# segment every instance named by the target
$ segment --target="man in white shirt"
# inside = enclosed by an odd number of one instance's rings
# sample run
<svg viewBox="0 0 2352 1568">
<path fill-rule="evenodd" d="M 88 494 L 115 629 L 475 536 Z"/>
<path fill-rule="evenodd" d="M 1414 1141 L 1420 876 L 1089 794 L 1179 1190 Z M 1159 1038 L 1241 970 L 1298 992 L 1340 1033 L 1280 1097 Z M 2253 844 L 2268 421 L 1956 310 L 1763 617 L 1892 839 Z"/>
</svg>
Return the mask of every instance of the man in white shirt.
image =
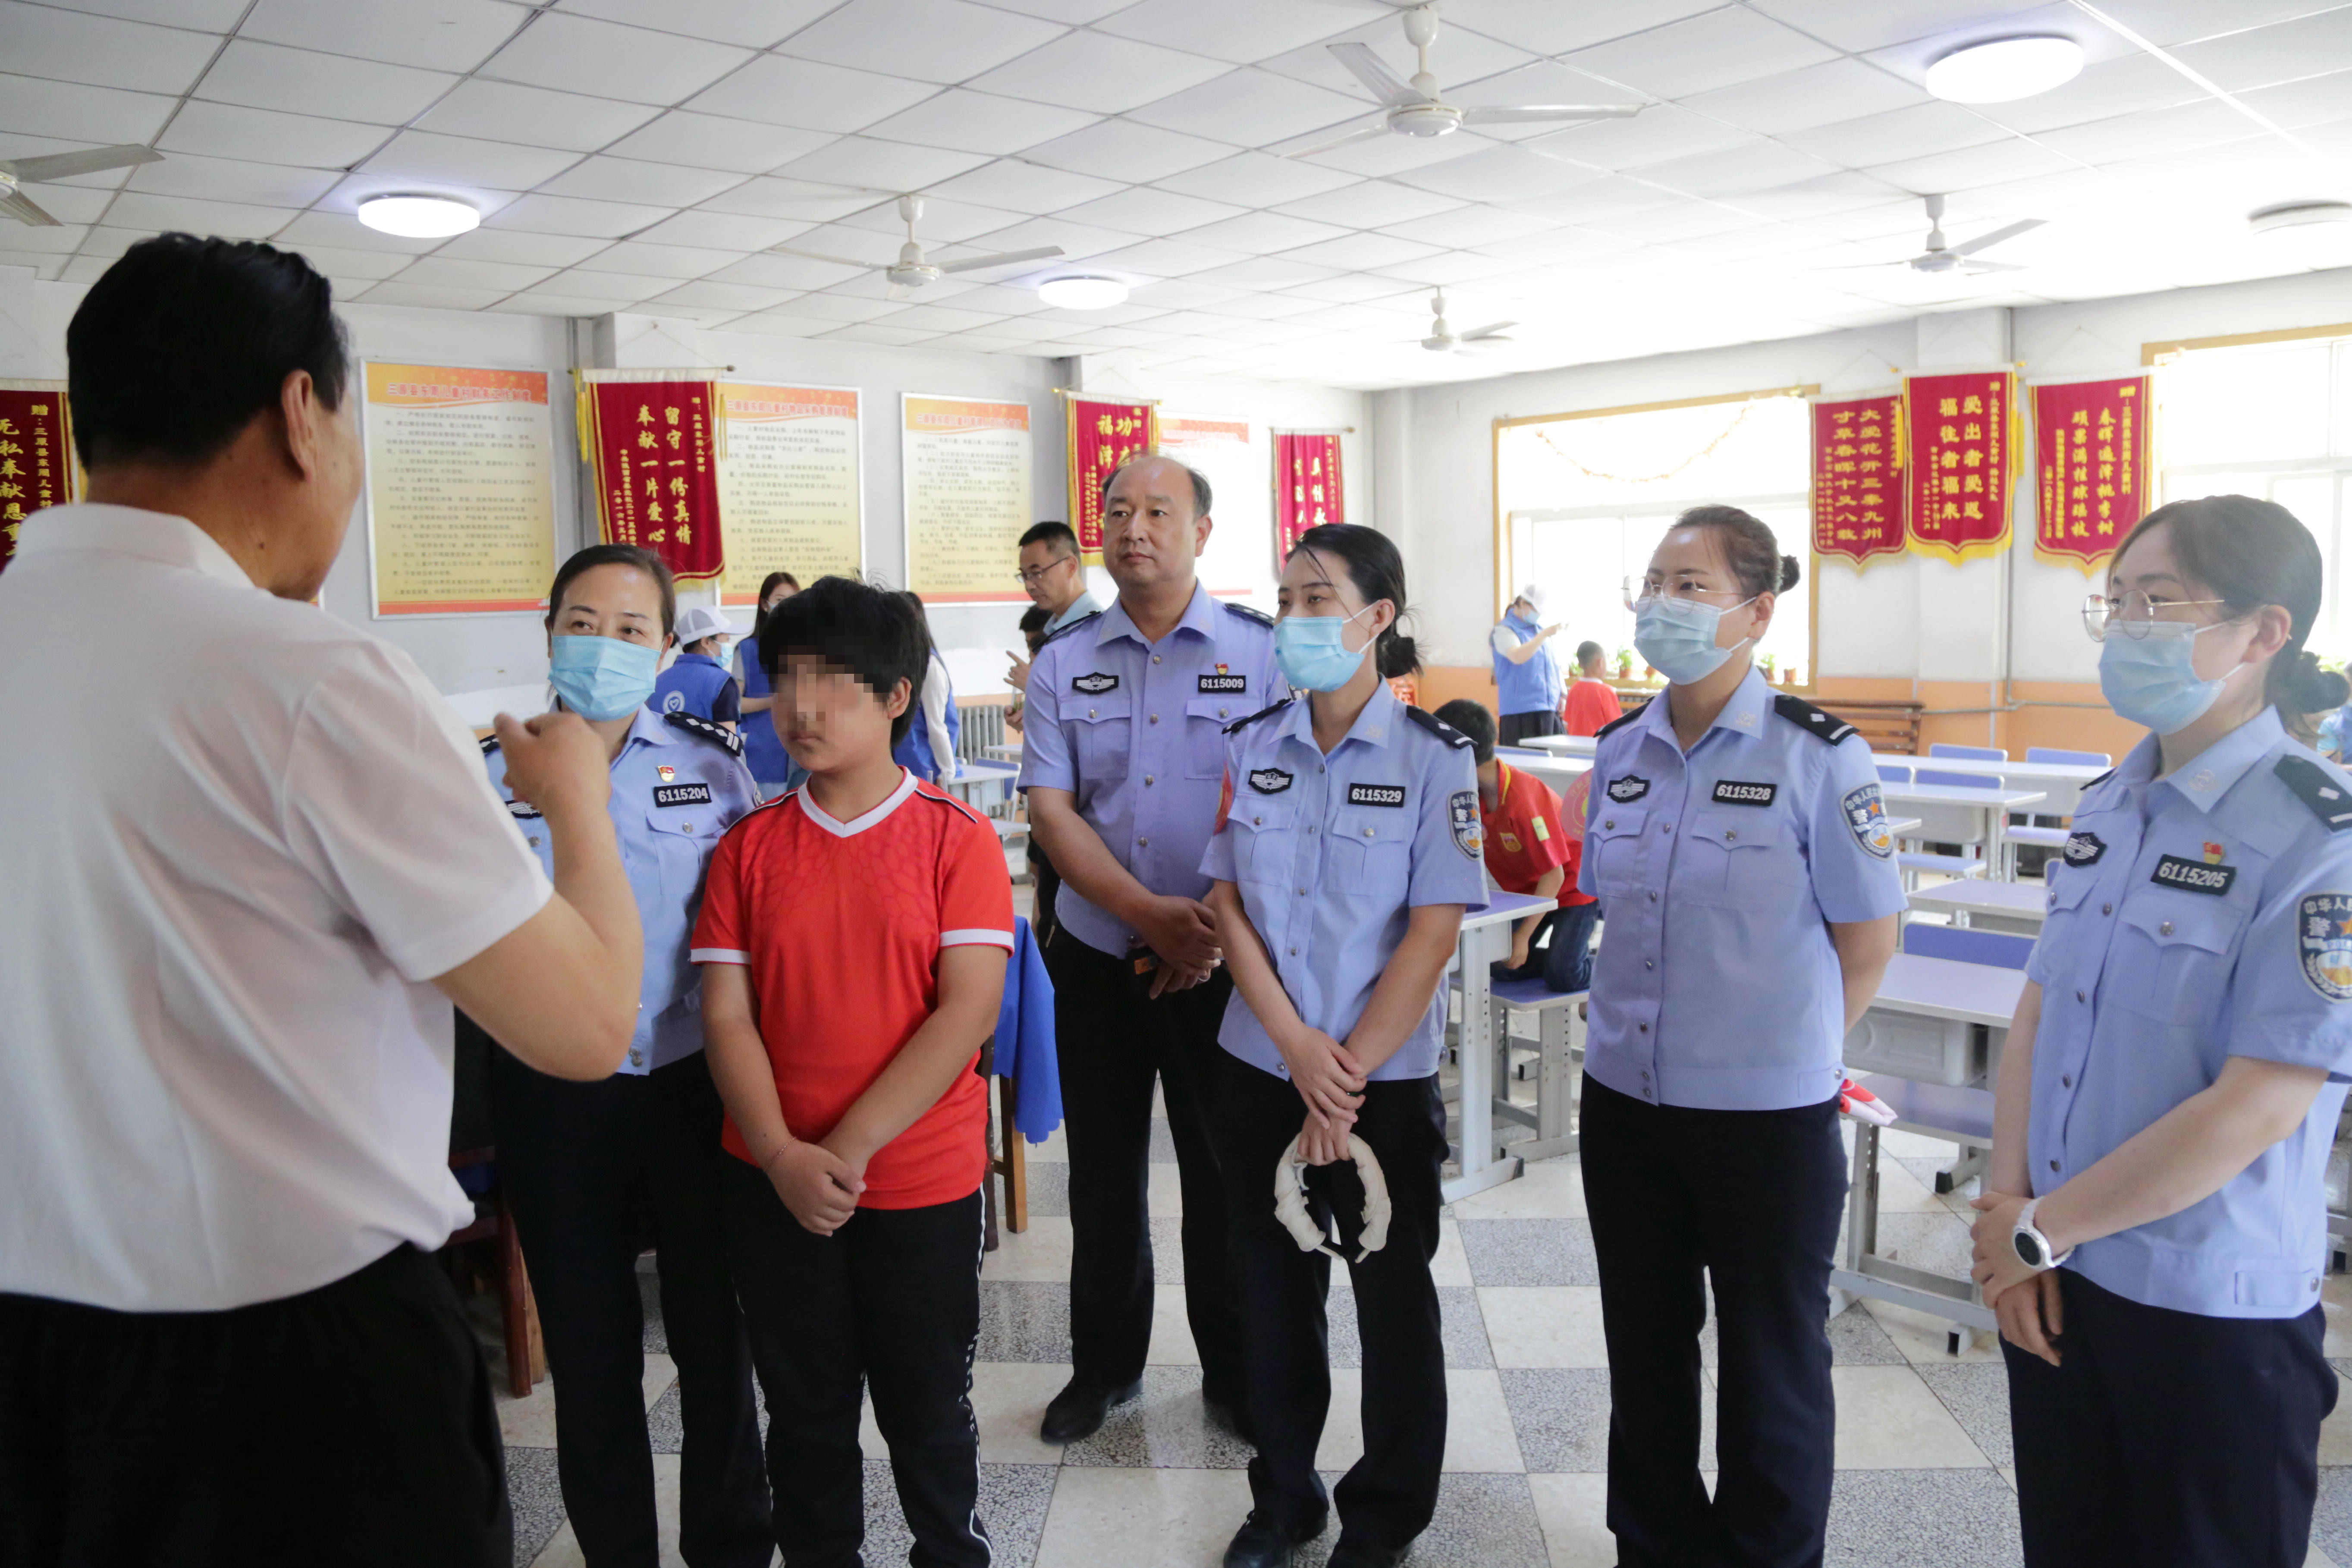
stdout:
<svg viewBox="0 0 2352 1568">
<path fill-rule="evenodd" d="M 472 737 L 404 654 L 310 605 L 338 552 L 362 479 L 355 385 L 326 280 L 299 258 L 262 245 L 167 235 L 135 245 L 88 293 L 68 331 L 70 399 L 89 500 L 29 519 L 0 595 L 0 1563 L 506 1564 L 511 1553 L 499 1439 L 481 1356 L 446 1279 L 425 1255 L 473 1214 L 446 1168 L 454 999 L 520 1058 L 552 1075 L 600 1079 L 618 1065 L 635 1020 L 642 936 L 605 804 L 609 775 L 598 739 L 571 715 L 498 723 L 515 792 L 540 809 L 556 847 L 552 889 L 485 777 Z M 100 646 L 75 632 L 94 605 L 123 617 Z"/>
</svg>

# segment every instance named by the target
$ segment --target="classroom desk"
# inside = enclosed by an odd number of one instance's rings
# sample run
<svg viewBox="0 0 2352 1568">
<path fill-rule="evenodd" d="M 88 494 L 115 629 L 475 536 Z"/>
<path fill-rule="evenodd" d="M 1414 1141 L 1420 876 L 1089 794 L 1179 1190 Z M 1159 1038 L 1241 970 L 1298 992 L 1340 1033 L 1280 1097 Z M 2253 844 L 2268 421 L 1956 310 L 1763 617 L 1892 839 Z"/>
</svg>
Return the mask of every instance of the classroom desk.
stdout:
<svg viewBox="0 0 2352 1568">
<path fill-rule="evenodd" d="M 1514 1179 L 1521 1173 L 1522 1163 L 1517 1156 L 1496 1159 L 1492 1108 L 1496 1044 L 1492 1014 L 1490 963 L 1509 954 L 1510 925 L 1518 919 L 1552 906 L 1557 900 L 1494 890 L 1486 910 L 1465 916 L 1454 957 L 1461 984 L 1457 1057 L 1459 1065 L 1460 1174 L 1442 1184 L 1443 1200 L 1449 1203 Z"/>
<path fill-rule="evenodd" d="M 957 777 L 941 784 L 944 790 L 960 797 L 975 809 L 985 813 L 992 806 L 1006 800 L 1020 769 L 1013 763 L 967 759 L 962 762 Z"/>
<path fill-rule="evenodd" d="M 1908 899 L 1911 910 L 1948 914 L 1953 925 L 2033 936 L 2039 934 L 2046 911 L 2048 893 L 2042 883 L 1990 882 L 1972 879 L 1954 881 L 1915 890 Z"/>
<path fill-rule="evenodd" d="M 1528 738 L 1524 742 L 1525 747 L 1539 749 L 1558 755 L 1590 758 L 1595 755 L 1598 737 L 1555 735 Z"/>
<path fill-rule="evenodd" d="M 2010 788 L 1977 789 L 1952 785 L 1906 784 L 1888 780 L 1882 786 L 1883 800 L 1890 809 L 1898 805 L 1917 814 L 1917 825 L 1906 837 L 1928 842 L 1984 843 L 1988 868 L 2000 868 L 2008 813 L 2045 800 L 2044 792 Z"/>
<path fill-rule="evenodd" d="M 1024 748 L 1023 742 L 992 743 L 983 749 L 989 756 L 1017 763 L 1023 755 Z"/>
<path fill-rule="evenodd" d="M 1589 772 L 1592 764 L 1591 759 L 1557 754 L 1520 748 L 1496 747 L 1496 756 L 1514 768 L 1542 779 L 1558 794 L 1574 780 Z"/>
<path fill-rule="evenodd" d="M 1965 773 L 1999 775 L 2009 788 L 2040 789 L 2044 795 L 2037 815 L 2065 817 L 2074 815 L 2084 785 L 2113 770 L 2095 764 L 2001 761 L 1901 754 L 1874 753 L 1874 761 L 1884 764 Z"/>
</svg>

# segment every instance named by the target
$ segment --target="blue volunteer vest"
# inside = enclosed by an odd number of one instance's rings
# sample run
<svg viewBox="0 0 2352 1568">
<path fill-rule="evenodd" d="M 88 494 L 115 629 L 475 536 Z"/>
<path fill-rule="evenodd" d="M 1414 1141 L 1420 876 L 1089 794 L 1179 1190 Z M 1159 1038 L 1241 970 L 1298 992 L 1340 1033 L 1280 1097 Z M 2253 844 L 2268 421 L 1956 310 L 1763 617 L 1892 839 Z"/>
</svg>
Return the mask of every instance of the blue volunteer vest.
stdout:
<svg viewBox="0 0 2352 1568">
<path fill-rule="evenodd" d="M 683 712 L 708 720 L 714 718 L 713 704 L 733 676 L 724 666 L 704 655 L 681 655 L 667 670 L 662 672 L 646 706 L 656 712 Z"/>
<path fill-rule="evenodd" d="M 939 783 L 928 721 L 918 691 L 912 710 L 912 722 L 904 739 L 894 748 L 893 758 L 926 782 Z M 935 659 L 930 662 L 948 684 L 946 720 L 950 753 L 960 746 L 960 712 L 950 680 L 943 662 Z"/>
<path fill-rule="evenodd" d="M 1558 665 L 1548 643 L 1523 663 L 1516 664 L 1498 652 L 1490 652 L 1498 692 L 1498 713 L 1508 714 L 1557 710 L 1561 701 L 1561 686 Z M 1507 614 L 1500 624 L 1517 634 L 1523 643 L 1533 638 L 1541 627 L 1513 614 Z"/>
</svg>

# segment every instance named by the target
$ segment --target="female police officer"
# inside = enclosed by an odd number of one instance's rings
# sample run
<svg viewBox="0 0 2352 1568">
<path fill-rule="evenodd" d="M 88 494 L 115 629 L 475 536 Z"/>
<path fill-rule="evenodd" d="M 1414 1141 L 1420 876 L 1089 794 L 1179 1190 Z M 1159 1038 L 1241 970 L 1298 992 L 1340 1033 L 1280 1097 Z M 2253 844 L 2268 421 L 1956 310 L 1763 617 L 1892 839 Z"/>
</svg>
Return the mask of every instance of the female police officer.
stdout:
<svg viewBox="0 0 2352 1568">
<path fill-rule="evenodd" d="M 1627 596 L 1636 615 L 1636 648 L 1670 680 L 1664 696 L 1599 731 L 1580 885 L 1601 900 L 1604 935 L 1594 966 L 1581 1125 L 1583 1178 L 1598 1261 L 1612 1398 L 1608 1517 L 1626 1567 L 1691 1562 L 1780 1565 L 1821 1561 L 1832 1479 L 1833 1423 L 1826 1294 L 1847 1171 L 1837 1119 L 1843 1035 L 1877 990 L 1905 901 L 1871 756 L 1851 727 L 1790 696 L 1774 697 L 1749 658 L 1798 570 L 1763 523 L 1738 509 L 1707 505 L 1681 515 Z M 1718 1479 L 1711 1500 L 1699 1474 L 1703 1272 L 1712 1284 L 1720 1334 Z"/>
<path fill-rule="evenodd" d="M 710 849 L 756 800 L 735 733 L 688 713 L 655 713 L 645 707 L 676 616 L 671 574 L 656 554 L 634 545 L 598 544 L 574 553 L 558 574 L 550 595 L 551 679 L 561 703 L 603 735 L 611 761 L 610 810 L 646 933 L 640 1016 L 624 1066 L 603 1082 L 572 1082 L 540 1074 L 502 1050 L 492 1054 L 493 1104 L 499 1163 L 536 1295 L 555 1392 L 559 1472 L 567 1510 L 589 1564 L 654 1568 L 659 1558 L 651 1458 L 643 1391 L 642 1310 L 635 1264 L 648 1227 L 657 1245 L 663 1321 L 682 1392 L 681 1549 L 696 1568 L 764 1568 L 773 1550 L 743 1332 L 725 1263 L 719 1214 L 720 1103 L 704 1060 L 698 984 L 687 953 Z M 530 846 L 546 860 L 553 849 L 530 807 L 509 801 Z M 503 795 L 503 758 L 491 741 L 484 760 Z"/>
<path fill-rule="evenodd" d="M 2322 599 L 2322 556 L 2310 532 L 2276 504 L 2231 495 L 2171 504 L 2145 517 L 2113 560 L 2107 591 L 2085 606 L 2106 696 L 2119 716 L 2154 731 L 2083 798 L 2051 882 L 2050 909 L 2000 1064 L 1993 1150 L 1978 1225 L 1976 1273 L 2005 1336 L 2025 1557 L 2031 1565 L 2127 1561 L 2290 1568 L 2304 1562 L 2314 1507 L 2319 1426 L 2336 1401 L 2336 1377 L 2322 1354 L 2321 1287 L 2328 1248 L 2321 1184 L 2352 1058 L 2352 779 L 2309 750 L 2306 716 L 2342 703 L 2347 684 L 2303 648 Z"/>
<path fill-rule="evenodd" d="M 1445 1384 L 1438 1303 L 1429 1268 L 1438 1241 L 1439 1170 L 1447 1147 L 1435 1065 L 1446 1014 L 1440 984 L 1465 910 L 1486 907 L 1475 783 L 1467 738 L 1396 699 L 1385 679 L 1416 668 L 1412 644 L 1393 629 L 1406 598 L 1401 558 L 1390 540 L 1368 527 L 1325 524 L 1302 535 L 1282 576 L 1275 647 L 1284 677 L 1307 698 L 1279 703 L 1231 727 L 1222 823 L 1204 858 L 1220 942 L 1237 989 L 1221 1027 L 1215 1121 L 1243 1314 L 1247 1398 L 1257 1453 L 1250 1467 L 1254 1510 L 1223 1558 L 1227 1568 L 1287 1563 L 1293 1546 L 1321 1532 L 1328 1505 L 1313 1460 L 1330 1398 L 1324 1313 L 1329 1263 L 1321 1252 L 1303 1252 L 1274 1212 L 1272 1178 L 1294 1141 L 1312 1165 L 1349 1160 L 1350 1133 L 1374 1152 L 1392 1207 L 1384 1247 L 1349 1260 L 1363 1349 L 1365 1455 L 1336 1489 L 1342 1531 L 1331 1568 L 1370 1568 L 1399 1562 L 1434 1511 L 1445 1432 Z M 1318 1221 L 1363 1211 L 1363 1183 L 1333 1171 L 1309 1201 Z"/>
</svg>

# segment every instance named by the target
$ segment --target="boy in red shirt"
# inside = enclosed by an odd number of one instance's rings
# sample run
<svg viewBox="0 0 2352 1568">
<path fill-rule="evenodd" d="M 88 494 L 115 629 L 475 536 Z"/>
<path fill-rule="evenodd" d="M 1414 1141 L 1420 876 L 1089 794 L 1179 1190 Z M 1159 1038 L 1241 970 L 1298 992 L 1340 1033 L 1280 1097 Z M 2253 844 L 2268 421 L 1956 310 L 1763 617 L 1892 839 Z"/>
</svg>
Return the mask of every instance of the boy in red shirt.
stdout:
<svg viewBox="0 0 2352 1568">
<path fill-rule="evenodd" d="M 777 694 L 768 720 L 808 781 L 738 821 L 713 854 L 690 956 L 704 968 L 704 1022 L 711 1067 L 727 1110 L 722 1206 L 729 1256 L 770 1418 L 767 1451 L 776 1533 L 786 1564 L 856 1562 L 864 1530 L 860 1396 L 868 1384 L 919 1562 L 982 1568 L 992 1551 L 977 1514 L 978 1436 L 967 1388 L 978 1335 L 986 1102 L 974 1058 L 996 1022 L 1014 929 L 1009 877 L 995 833 L 984 819 L 893 762 L 929 655 L 912 607 L 894 594 L 831 576 L 777 605 L 761 631 L 758 654 Z"/>
<path fill-rule="evenodd" d="M 1591 736 L 1621 716 L 1622 707 L 1616 691 L 1602 679 L 1605 667 L 1603 649 L 1598 642 L 1587 640 L 1575 649 L 1580 677 L 1570 686 L 1562 705 L 1563 733 L 1572 736 Z M 1570 885 L 1573 888 L 1575 878 L 1571 872 Z"/>
<path fill-rule="evenodd" d="M 1496 979 L 1542 978 L 1550 991 L 1571 992 L 1589 988 L 1597 900 L 1577 889 L 1581 851 L 1581 809 L 1570 815 L 1543 781 L 1502 763 L 1495 754 L 1496 720 L 1480 703 L 1458 699 L 1438 708 L 1436 716 L 1472 739 L 1478 782 L 1486 868 L 1496 886 L 1509 892 L 1558 898 L 1554 908 L 1515 922 L 1512 956 L 1492 966 Z"/>
</svg>

